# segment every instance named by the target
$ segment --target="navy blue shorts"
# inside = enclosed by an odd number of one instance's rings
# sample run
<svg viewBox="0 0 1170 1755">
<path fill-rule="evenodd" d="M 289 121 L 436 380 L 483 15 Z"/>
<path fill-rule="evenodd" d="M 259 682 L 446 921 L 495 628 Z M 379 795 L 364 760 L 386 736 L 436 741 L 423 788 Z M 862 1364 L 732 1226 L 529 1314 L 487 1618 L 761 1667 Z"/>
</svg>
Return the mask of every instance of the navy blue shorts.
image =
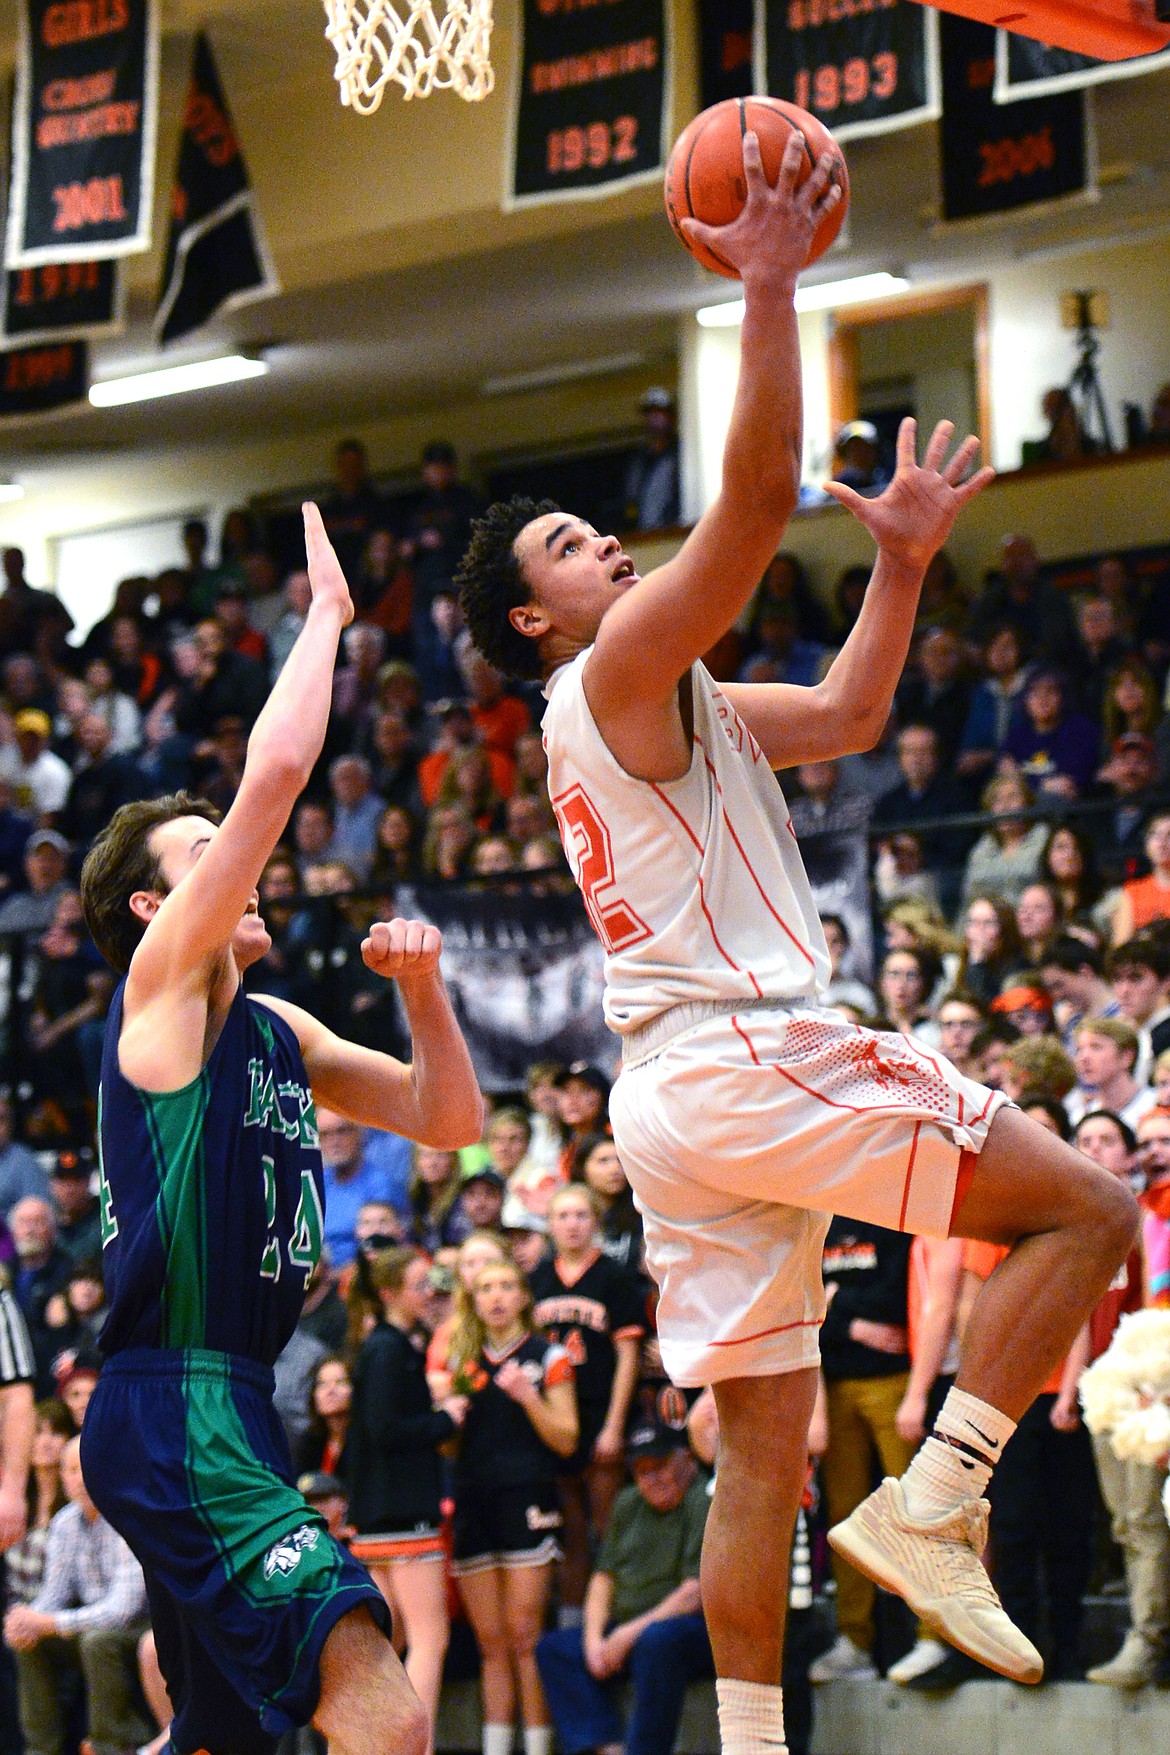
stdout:
<svg viewBox="0 0 1170 1755">
<path fill-rule="evenodd" d="M 214 1352 L 141 1350 L 124 1351 L 106 1363 L 88 1408 L 80 1445 L 85 1485 L 101 1513 L 127 1542 L 143 1567 L 159 1660 L 176 1712 L 170 1735 L 176 1752 L 208 1751 L 210 1755 L 268 1755 L 280 1734 L 309 1721 L 318 1701 L 320 1651 L 339 1617 L 363 1604 L 390 1636 L 390 1611 L 366 1570 L 328 1534 L 323 1520 L 293 1487 L 287 1443 L 272 1402 L 273 1372 L 256 1362 Z"/>
</svg>

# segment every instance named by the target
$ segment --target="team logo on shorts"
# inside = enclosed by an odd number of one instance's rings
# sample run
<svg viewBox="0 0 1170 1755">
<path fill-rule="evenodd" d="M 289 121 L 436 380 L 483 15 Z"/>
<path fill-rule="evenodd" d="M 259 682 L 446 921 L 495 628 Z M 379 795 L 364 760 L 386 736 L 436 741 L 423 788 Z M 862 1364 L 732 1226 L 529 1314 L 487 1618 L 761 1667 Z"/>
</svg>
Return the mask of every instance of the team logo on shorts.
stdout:
<svg viewBox="0 0 1170 1755">
<path fill-rule="evenodd" d="M 265 1556 L 263 1574 L 265 1580 L 270 1580 L 278 1571 L 283 1577 L 291 1574 L 299 1565 L 304 1551 L 316 1549 L 320 1532 L 313 1527 L 305 1525 L 273 1545 Z"/>
</svg>

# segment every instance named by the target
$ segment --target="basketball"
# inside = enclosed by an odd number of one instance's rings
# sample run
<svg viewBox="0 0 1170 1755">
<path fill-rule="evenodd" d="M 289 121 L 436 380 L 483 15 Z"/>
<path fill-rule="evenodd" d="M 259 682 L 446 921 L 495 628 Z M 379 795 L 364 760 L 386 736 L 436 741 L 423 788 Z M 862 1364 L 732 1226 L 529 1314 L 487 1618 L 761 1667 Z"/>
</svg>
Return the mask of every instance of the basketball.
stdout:
<svg viewBox="0 0 1170 1755">
<path fill-rule="evenodd" d="M 814 116 L 790 102 L 766 96 L 721 101 L 695 116 L 676 141 L 668 162 L 664 193 L 667 214 L 678 238 L 704 266 L 724 276 L 739 279 L 738 271 L 710 248 L 687 237 L 680 222 L 690 216 L 710 225 L 728 224 L 740 213 L 747 197 L 741 138 L 749 128 L 757 134 L 768 183 L 775 184 L 788 135 L 796 128 L 805 136 L 807 160 L 798 181 L 804 182 L 826 150 L 834 156 L 833 180 L 840 186 L 843 198 L 818 226 L 808 256 L 809 264 L 819 258 L 837 236 L 848 206 L 849 182 L 844 156 L 830 133 Z"/>
</svg>

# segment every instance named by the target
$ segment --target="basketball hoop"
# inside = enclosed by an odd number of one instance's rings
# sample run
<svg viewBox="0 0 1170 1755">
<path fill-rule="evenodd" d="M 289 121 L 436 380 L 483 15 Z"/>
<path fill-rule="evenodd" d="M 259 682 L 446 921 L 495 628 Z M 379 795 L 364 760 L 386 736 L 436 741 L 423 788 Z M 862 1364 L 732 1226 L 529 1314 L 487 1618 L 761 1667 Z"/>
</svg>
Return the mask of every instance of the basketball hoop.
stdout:
<svg viewBox="0 0 1170 1755">
<path fill-rule="evenodd" d="M 387 0 L 323 0 L 328 20 L 325 34 L 337 54 L 336 76 L 343 104 L 366 116 L 377 110 L 389 81 L 399 83 L 406 99 L 429 96 L 433 90 L 452 90 L 468 101 L 481 101 L 493 90 L 494 76 L 489 57 L 493 0 L 402 0 L 396 5 Z"/>
</svg>

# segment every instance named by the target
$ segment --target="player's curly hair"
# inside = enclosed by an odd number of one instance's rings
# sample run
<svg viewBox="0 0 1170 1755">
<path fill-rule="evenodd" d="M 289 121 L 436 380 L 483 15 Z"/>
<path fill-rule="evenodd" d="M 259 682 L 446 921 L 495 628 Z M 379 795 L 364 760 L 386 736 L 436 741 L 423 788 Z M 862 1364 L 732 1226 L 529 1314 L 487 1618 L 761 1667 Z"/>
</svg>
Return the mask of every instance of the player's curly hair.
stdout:
<svg viewBox="0 0 1170 1755">
<path fill-rule="evenodd" d="M 518 496 L 494 504 L 473 523 L 471 539 L 454 577 L 468 631 L 475 646 L 489 662 L 506 675 L 531 681 L 541 678 L 541 662 L 536 642 L 518 632 L 508 619 L 510 610 L 524 603 L 531 594 L 519 568 L 514 545 L 519 534 L 533 519 L 558 509 L 555 501 Z"/>
</svg>

